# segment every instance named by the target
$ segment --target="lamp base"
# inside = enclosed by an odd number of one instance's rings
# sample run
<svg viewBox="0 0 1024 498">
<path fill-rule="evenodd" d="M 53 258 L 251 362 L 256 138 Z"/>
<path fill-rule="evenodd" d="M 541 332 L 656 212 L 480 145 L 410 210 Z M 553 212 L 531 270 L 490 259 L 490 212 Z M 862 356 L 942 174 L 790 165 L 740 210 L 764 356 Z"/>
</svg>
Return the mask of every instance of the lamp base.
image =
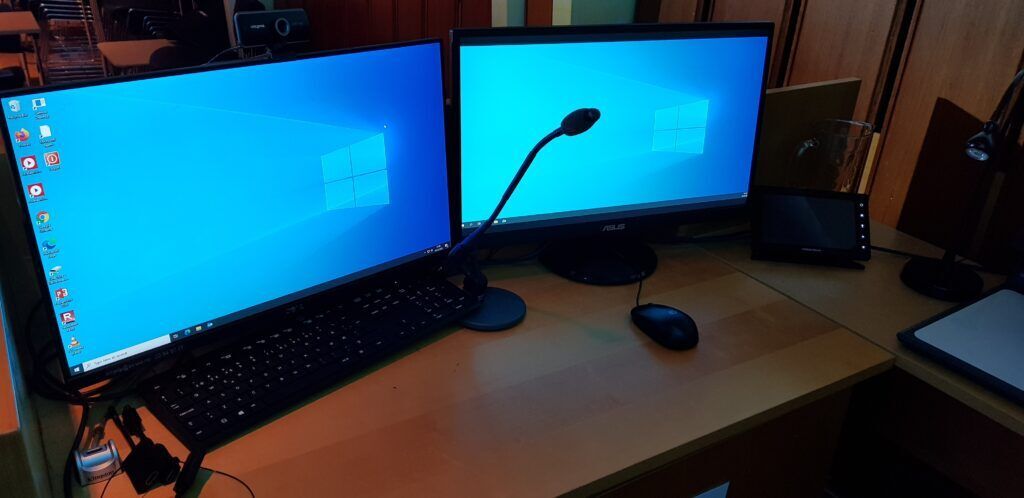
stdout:
<svg viewBox="0 0 1024 498">
<path fill-rule="evenodd" d="M 526 305 L 523 299 L 513 292 L 499 288 L 489 287 L 484 292 L 484 297 L 480 306 L 469 315 L 463 318 L 460 323 L 463 327 L 480 332 L 491 332 L 502 331 L 514 327 L 524 320 L 526 313 Z"/>
<path fill-rule="evenodd" d="M 982 292 L 983 282 L 980 276 L 970 268 L 960 263 L 955 263 L 948 271 L 945 262 L 935 258 L 913 257 L 906 263 L 901 273 L 900 277 L 904 284 L 919 293 L 941 300 L 953 302 L 962 302 L 979 296 Z"/>
<path fill-rule="evenodd" d="M 657 264 L 657 257 L 653 249 L 640 241 L 627 239 L 593 239 L 550 244 L 541 254 L 539 259 L 542 264 L 555 274 L 574 281 L 594 285 L 623 285 L 637 282 L 649 276 L 655 271 Z"/>
</svg>

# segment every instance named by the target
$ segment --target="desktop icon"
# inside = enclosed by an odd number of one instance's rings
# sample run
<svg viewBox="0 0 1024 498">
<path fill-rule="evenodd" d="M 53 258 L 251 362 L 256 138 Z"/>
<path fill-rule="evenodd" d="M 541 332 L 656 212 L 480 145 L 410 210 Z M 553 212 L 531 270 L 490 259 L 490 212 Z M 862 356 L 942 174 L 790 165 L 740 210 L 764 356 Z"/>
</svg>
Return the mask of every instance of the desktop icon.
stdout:
<svg viewBox="0 0 1024 498">
<path fill-rule="evenodd" d="M 15 112 L 16 113 L 21 111 L 21 108 L 20 101 L 16 100 L 10 100 L 8 104 L 8 106 L 11 112 Z"/>
<path fill-rule="evenodd" d="M 36 170 L 38 167 L 37 161 L 35 155 L 31 156 L 26 156 L 21 158 L 20 162 L 21 166 L 25 171 L 29 171 Z"/>
<path fill-rule="evenodd" d="M 41 244 L 44 251 L 52 251 L 56 249 L 57 245 L 57 240 L 52 238 L 44 241 Z"/>
<path fill-rule="evenodd" d="M 50 167 L 59 166 L 61 162 L 59 154 L 57 151 L 55 151 L 44 153 L 44 160 L 46 165 Z"/>
<path fill-rule="evenodd" d="M 45 192 L 42 183 L 35 183 L 37 184 L 32 184 L 28 186 L 27 191 L 28 189 L 28 195 L 32 198 L 40 198 L 45 196 Z"/>
<path fill-rule="evenodd" d="M 72 309 L 71 311 L 62 312 L 60 314 L 61 324 L 68 325 L 76 322 L 76 317 L 75 313 Z"/>
<path fill-rule="evenodd" d="M 50 126 L 48 125 L 42 125 L 39 128 L 40 139 L 48 138 L 52 136 L 52 131 Z"/>
<path fill-rule="evenodd" d="M 67 288 L 59 288 L 54 291 L 55 297 L 57 300 L 61 300 L 65 299 L 69 296 L 69 292 Z"/>
<path fill-rule="evenodd" d="M 28 130 L 23 128 L 15 132 L 14 136 L 16 141 L 20 143 L 28 141 L 30 137 L 30 134 Z"/>
<path fill-rule="evenodd" d="M 55 266 L 50 268 L 48 272 L 48 283 L 52 285 L 63 282 L 67 280 L 66 276 L 62 273 L 62 266 Z"/>
<path fill-rule="evenodd" d="M 46 107 L 46 99 L 44 98 L 35 98 L 37 99 L 32 99 L 32 109 L 34 110 L 38 110 L 41 108 Z"/>
<path fill-rule="evenodd" d="M 81 343 L 74 337 L 72 336 L 68 344 L 69 354 L 74 355 L 81 353 L 82 347 Z"/>
<path fill-rule="evenodd" d="M 203 328 L 203 326 L 202 325 L 198 325 L 194 328 L 196 332 L 200 332 Z"/>
<path fill-rule="evenodd" d="M 42 226 L 48 223 L 50 219 L 50 214 L 46 211 L 40 211 L 35 215 L 37 225 Z"/>
</svg>

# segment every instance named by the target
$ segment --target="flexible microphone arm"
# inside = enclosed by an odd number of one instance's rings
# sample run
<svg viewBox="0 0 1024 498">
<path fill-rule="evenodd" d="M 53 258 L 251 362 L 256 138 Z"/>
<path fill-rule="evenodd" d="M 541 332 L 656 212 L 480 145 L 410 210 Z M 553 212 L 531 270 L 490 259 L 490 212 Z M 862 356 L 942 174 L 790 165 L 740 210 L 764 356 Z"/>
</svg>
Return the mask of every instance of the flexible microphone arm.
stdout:
<svg viewBox="0 0 1024 498">
<path fill-rule="evenodd" d="M 449 255 L 450 259 L 454 261 L 464 257 L 463 253 L 470 252 L 479 236 L 488 230 L 493 224 L 523 177 L 539 151 L 550 142 L 556 138 L 565 134 L 560 126 L 540 140 L 528 154 L 495 208 L 487 220 L 483 222 L 480 226 L 453 248 Z"/>
<path fill-rule="evenodd" d="M 479 227 L 457 244 L 450 252 L 446 261 L 446 267 L 462 267 L 465 276 L 464 289 L 473 294 L 482 294 L 487 287 L 487 279 L 477 267 L 469 256 L 475 247 L 477 239 L 490 228 L 501 212 L 540 150 L 553 140 L 563 135 L 574 136 L 589 130 L 600 117 L 600 111 L 592 108 L 582 108 L 569 113 L 562 121 L 559 127 L 541 139 L 529 152 L 490 216 Z"/>
<path fill-rule="evenodd" d="M 593 108 L 581 108 L 570 113 L 564 117 L 559 127 L 540 140 L 528 154 L 495 208 L 487 220 L 473 232 L 453 248 L 448 257 L 448 261 L 460 263 L 473 248 L 477 239 L 492 226 L 533 161 L 538 152 L 551 141 L 563 135 L 574 136 L 589 130 L 601 115 L 600 110 Z"/>
<path fill-rule="evenodd" d="M 1024 82 L 1024 70 L 1020 70 L 1015 76 L 1004 92 L 989 121 L 995 122 L 1004 125 L 1007 114 L 1011 112 L 1009 108 L 1010 102 L 1014 93 L 1018 90 L 1021 83 Z"/>
</svg>

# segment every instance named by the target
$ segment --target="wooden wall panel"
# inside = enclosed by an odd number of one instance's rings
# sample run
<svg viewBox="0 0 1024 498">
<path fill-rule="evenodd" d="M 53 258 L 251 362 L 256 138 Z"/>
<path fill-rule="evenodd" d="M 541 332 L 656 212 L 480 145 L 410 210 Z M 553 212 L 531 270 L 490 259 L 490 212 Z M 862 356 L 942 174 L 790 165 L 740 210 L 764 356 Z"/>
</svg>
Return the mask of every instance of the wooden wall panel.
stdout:
<svg viewBox="0 0 1024 498">
<path fill-rule="evenodd" d="M 552 14 L 553 4 L 552 0 L 526 0 L 526 24 L 529 26 L 547 26 L 552 24 Z"/>
<path fill-rule="evenodd" d="M 846 0 L 807 0 L 794 41 L 785 85 L 792 85 L 852 77 L 860 78 L 862 82 L 854 119 L 873 121 L 877 92 L 881 91 L 880 83 L 884 83 L 888 61 L 889 47 L 895 36 L 894 27 L 899 27 L 898 5 L 902 0 L 864 0 L 853 2 Z"/>
<path fill-rule="evenodd" d="M 368 0 L 368 8 L 369 26 L 367 39 L 368 43 L 377 44 L 390 42 L 396 40 L 397 20 L 395 13 L 396 2 L 393 0 Z"/>
<path fill-rule="evenodd" d="M 419 0 L 401 0 L 396 3 L 396 32 L 398 40 L 410 40 L 424 37 L 425 32 L 424 23 L 424 2 Z"/>
<path fill-rule="evenodd" d="M 450 31 L 456 24 L 458 4 L 457 0 L 426 0 L 424 13 L 425 21 L 425 37 L 440 38 L 443 44 L 442 55 L 442 61 L 445 95 L 450 95 L 451 81 L 450 62 Z"/>
<path fill-rule="evenodd" d="M 425 37 L 440 38 L 446 41 L 449 39 L 449 31 L 455 26 L 457 17 L 456 12 L 457 8 L 457 4 L 456 0 L 426 0 L 424 14 L 425 18 Z"/>
<path fill-rule="evenodd" d="M 303 6 L 310 20 L 312 49 L 319 50 L 342 47 L 343 43 L 344 24 L 343 3 L 335 0 L 306 0 Z"/>
<path fill-rule="evenodd" d="M 702 0 L 662 0 L 659 9 L 658 21 L 663 23 L 682 22 L 691 22 L 699 20 L 700 14 L 700 9 L 703 3 Z"/>
<path fill-rule="evenodd" d="M 775 23 L 775 27 L 773 39 L 773 51 L 770 64 L 768 86 L 775 87 L 780 79 L 780 74 L 784 69 L 784 56 L 786 47 L 785 36 L 788 32 L 788 25 L 792 21 L 791 14 L 794 5 L 792 0 L 712 0 L 709 19 L 713 21 L 770 21 Z"/>
<path fill-rule="evenodd" d="M 342 39 L 343 45 L 347 47 L 365 45 L 369 43 L 369 27 L 370 23 L 369 8 L 369 2 L 366 0 L 344 0 L 337 2 L 343 4 L 341 20 L 343 28 Z"/>
<path fill-rule="evenodd" d="M 491 0 L 463 0 L 461 3 L 461 8 L 459 13 L 460 17 L 458 21 L 460 27 L 491 27 L 492 5 Z"/>
<path fill-rule="evenodd" d="M 977 117 L 987 118 L 1021 62 L 1024 50 L 1024 2 L 1017 0 L 943 0 L 922 2 L 918 19 L 910 40 L 906 63 L 898 82 L 889 120 L 872 185 L 872 217 L 890 226 L 897 225 L 935 101 L 940 97 L 946 98 Z"/>
</svg>

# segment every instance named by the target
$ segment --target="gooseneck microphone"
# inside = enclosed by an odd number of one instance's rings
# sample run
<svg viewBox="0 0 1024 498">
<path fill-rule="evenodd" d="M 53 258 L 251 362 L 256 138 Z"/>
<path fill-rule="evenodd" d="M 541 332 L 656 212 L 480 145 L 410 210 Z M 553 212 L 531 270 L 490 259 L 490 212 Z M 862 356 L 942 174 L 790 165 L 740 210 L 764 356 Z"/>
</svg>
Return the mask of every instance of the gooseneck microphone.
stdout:
<svg viewBox="0 0 1024 498">
<path fill-rule="evenodd" d="M 449 261 L 458 261 L 467 251 L 471 251 L 475 246 L 475 240 L 489 228 L 494 222 L 518 185 L 537 154 L 542 148 L 556 138 L 563 135 L 574 136 L 589 130 L 600 117 L 600 110 L 593 108 L 582 108 L 569 113 L 562 121 L 560 127 L 556 129 L 540 140 L 528 154 L 499 201 L 491 215 L 477 229 L 455 246 L 449 254 Z"/>
<path fill-rule="evenodd" d="M 525 303 L 517 295 L 505 290 L 488 287 L 486 276 L 479 270 L 474 259 L 470 256 L 480 236 L 492 226 L 540 150 L 553 140 L 563 135 L 574 136 L 587 131 L 597 122 L 601 115 L 600 110 L 593 108 L 582 108 L 571 112 L 563 119 L 559 127 L 541 139 L 528 154 L 491 214 L 481 225 L 452 249 L 447 258 L 446 267 L 462 267 L 465 276 L 463 286 L 470 295 L 478 297 L 482 296 L 481 305 L 477 310 L 462 321 L 462 325 L 473 330 L 486 331 L 495 331 L 507 329 L 521 322 L 525 315 Z"/>
<path fill-rule="evenodd" d="M 569 114 L 562 120 L 560 128 L 566 136 L 574 136 L 582 133 L 590 129 L 594 124 L 600 118 L 601 114 L 599 110 L 595 108 L 583 108 L 574 111 Z"/>
</svg>

